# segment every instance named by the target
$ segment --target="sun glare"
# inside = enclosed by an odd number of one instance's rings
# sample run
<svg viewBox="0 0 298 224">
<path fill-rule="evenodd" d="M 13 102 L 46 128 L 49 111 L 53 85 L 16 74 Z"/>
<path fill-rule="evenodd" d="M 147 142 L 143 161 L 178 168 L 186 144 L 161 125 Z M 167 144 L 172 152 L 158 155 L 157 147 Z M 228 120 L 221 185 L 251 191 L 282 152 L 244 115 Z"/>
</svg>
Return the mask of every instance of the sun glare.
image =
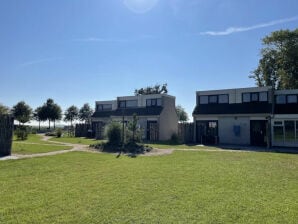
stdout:
<svg viewBox="0 0 298 224">
<path fill-rule="evenodd" d="M 157 4 L 159 0 L 124 0 L 124 4 L 125 4 L 127 8 L 136 13 L 145 13 L 151 10 Z"/>
</svg>

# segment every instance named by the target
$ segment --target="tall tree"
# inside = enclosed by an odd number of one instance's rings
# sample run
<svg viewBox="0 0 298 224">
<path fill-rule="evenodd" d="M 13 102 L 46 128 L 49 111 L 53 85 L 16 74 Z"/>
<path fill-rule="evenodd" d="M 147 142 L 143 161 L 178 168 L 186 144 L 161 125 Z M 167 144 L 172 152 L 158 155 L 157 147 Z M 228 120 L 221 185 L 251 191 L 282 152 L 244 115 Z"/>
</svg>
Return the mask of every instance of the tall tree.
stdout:
<svg viewBox="0 0 298 224">
<path fill-rule="evenodd" d="M 149 86 L 145 88 L 135 89 L 134 94 L 137 95 L 142 95 L 159 94 L 167 94 L 168 92 L 167 85 L 166 83 L 161 86 L 162 85 L 157 84 L 154 86 Z"/>
<path fill-rule="evenodd" d="M 40 125 L 41 121 L 46 121 L 47 119 L 45 115 L 44 111 L 42 107 L 38 107 L 34 110 L 33 114 L 33 118 L 37 121 L 39 122 L 39 131 L 40 129 Z"/>
<path fill-rule="evenodd" d="M 19 126 L 22 122 L 22 124 L 29 122 L 31 118 L 32 111 L 31 107 L 24 102 L 25 101 L 20 101 L 14 106 L 13 107 L 12 112 L 16 120 L 19 121 Z"/>
<path fill-rule="evenodd" d="M 9 108 L 0 103 L 0 115 L 5 114 L 9 114 Z"/>
<path fill-rule="evenodd" d="M 67 109 L 65 112 L 64 117 L 65 115 L 64 120 L 66 121 L 70 121 L 71 123 L 71 127 L 72 125 L 72 123 L 73 121 L 78 119 L 79 111 L 77 107 L 73 105 L 68 108 Z"/>
<path fill-rule="evenodd" d="M 184 122 L 188 121 L 189 117 L 188 119 L 188 115 L 184 108 L 180 105 L 177 105 L 176 108 L 176 112 L 178 116 L 178 120 L 182 122 Z"/>
<path fill-rule="evenodd" d="M 44 120 L 48 120 L 49 124 L 49 130 L 50 128 L 50 124 L 52 120 L 54 123 L 54 129 L 55 127 L 55 121 L 57 120 L 61 120 L 62 118 L 62 111 L 59 105 L 55 103 L 53 99 L 49 98 L 50 99 L 47 99 L 46 103 L 42 106 L 41 111 L 42 115 L 43 115 L 47 118 Z"/>
<path fill-rule="evenodd" d="M 80 108 L 79 113 L 79 118 L 80 120 L 85 122 L 86 124 L 91 122 L 90 121 L 90 120 L 93 113 L 94 112 L 88 103 L 86 103 Z"/>
<path fill-rule="evenodd" d="M 272 86 L 278 89 L 298 89 L 298 28 L 292 31 L 288 30 L 282 30 L 273 32 L 262 40 L 264 48 L 261 51 L 261 59 L 259 60 L 259 64 L 256 70 L 255 69 L 250 77 L 251 78 L 255 79 L 257 86 Z"/>
</svg>

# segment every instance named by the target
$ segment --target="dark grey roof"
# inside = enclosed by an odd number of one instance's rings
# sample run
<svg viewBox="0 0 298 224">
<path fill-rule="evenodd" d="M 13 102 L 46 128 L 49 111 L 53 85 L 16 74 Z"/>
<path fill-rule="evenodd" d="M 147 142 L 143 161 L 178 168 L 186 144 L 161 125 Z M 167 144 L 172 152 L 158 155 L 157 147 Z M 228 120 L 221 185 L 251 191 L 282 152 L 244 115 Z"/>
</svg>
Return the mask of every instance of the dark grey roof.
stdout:
<svg viewBox="0 0 298 224">
<path fill-rule="evenodd" d="M 91 116 L 94 117 L 102 117 L 119 116 L 132 116 L 133 114 L 137 114 L 137 116 L 153 116 L 160 115 L 163 109 L 163 107 L 143 107 L 141 108 L 131 108 L 119 109 L 112 111 L 97 111 Z"/>
</svg>

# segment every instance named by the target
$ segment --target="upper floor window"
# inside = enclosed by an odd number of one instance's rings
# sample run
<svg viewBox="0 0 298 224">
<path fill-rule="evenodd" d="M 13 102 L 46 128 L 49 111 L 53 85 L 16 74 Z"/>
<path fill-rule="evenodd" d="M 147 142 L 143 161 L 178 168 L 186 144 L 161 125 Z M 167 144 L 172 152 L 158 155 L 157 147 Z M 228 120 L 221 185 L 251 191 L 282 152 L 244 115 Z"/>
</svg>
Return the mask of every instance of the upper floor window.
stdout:
<svg viewBox="0 0 298 224">
<path fill-rule="evenodd" d="M 138 100 L 130 100 L 126 101 L 126 106 L 127 108 L 136 107 L 138 106 L 137 101 Z"/>
<path fill-rule="evenodd" d="M 286 104 L 286 95 L 277 95 L 275 99 L 276 100 L 276 104 Z"/>
<path fill-rule="evenodd" d="M 227 94 L 221 94 L 223 95 L 219 95 L 218 99 L 218 103 L 221 104 L 229 103 L 229 95 Z"/>
<path fill-rule="evenodd" d="M 242 93 L 242 101 L 243 103 L 256 102 L 267 102 L 268 100 L 268 96 L 267 92 L 250 92 L 248 93 Z"/>
<path fill-rule="evenodd" d="M 199 104 L 222 104 L 229 103 L 229 95 L 227 94 L 222 94 L 220 95 L 215 95 L 203 96 L 199 96 Z"/>
<path fill-rule="evenodd" d="M 158 106 L 162 106 L 162 102 L 161 98 L 157 98 L 159 99 L 147 99 L 146 101 L 146 105 L 147 107 Z"/>
<path fill-rule="evenodd" d="M 202 104 L 208 104 L 208 96 L 200 96 L 199 99 L 199 103 Z"/>
<path fill-rule="evenodd" d="M 98 104 L 97 107 L 97 111 L 110 110 L 112 110 L 112 104 Z"/>
<path fill-rule="evenodd" d="M 297 103 L 297 95 L 287 95 L 287 103 Z"/>
<path fill-rule="evenodd" d="M 118 106 L 120 108 L 126 108 L 126 101 L 119 101 Z"/>
<path fill-rule="evenodd" d="M 259 95 L 259 101 L 262 102 L 267 102 L 268 100 L 268 93 L 266 92 L 260 92 Z"/>
</svg>

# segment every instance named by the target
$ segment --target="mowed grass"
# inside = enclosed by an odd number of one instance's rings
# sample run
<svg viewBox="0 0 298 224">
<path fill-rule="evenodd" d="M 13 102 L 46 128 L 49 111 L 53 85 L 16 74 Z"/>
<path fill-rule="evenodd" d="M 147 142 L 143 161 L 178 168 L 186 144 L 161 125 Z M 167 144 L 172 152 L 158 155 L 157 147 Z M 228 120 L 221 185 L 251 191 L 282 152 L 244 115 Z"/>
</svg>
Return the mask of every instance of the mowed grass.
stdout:
<svg viewBox="0 0 298 224">
<path fill-rule="evenodd" d="M 58 138 L 54 137 L 49 140 L 52 141 L 64 143 L 78 144 L 87 145 L 95 144 L 103 141 L 93 139 L 85 138 L 81 137 L 83 138 L 75 137 L 64 137 Z"/>
<path fill-rule="evenodd" d="M 68 150 L 72 148 L 71 146 L 67 146 L 49 145 L 33 144 L 19 143 L 13 143 L 12 148 L 12 154 L 28 154 L 45 153 L 55 151 Z"/>
<path fill-rule="evenodd" d="M 76 152 L 47 157 L 20 160 L 0 161 L 0 186 L 1 192 L 0 215 L 0 223 L 139 223 L 297 223 L 298 217 L 298 155 L 248 152 L 196 152 L 176 151 L 172 154 L 166 156 L 144 157 L 131 158 L 124 156 L 117 158 L 111 154 L 100 154 Z"/>
<path fill-rule="evenodd" d="M 148 145 L 154 148 L 159 149 L 191 149 L 207 149 L 218 150 L 218 148 L 217 147 L 207 146 L 192 145 L 184 144 L 172 144 L 168 142 L 159 142 L 155 143 L 149 143 L 145 144 Z"/>
<path fill-rule="evenodd" d="M 46 141 L 42 141 L 42 136 L 34 134 L 29 134 L 27 139 L 23 141 L 19 140 L 16 139 L 16 136 L 14 136 L 12 147 L 12 153 L 15 154 L 28 154 L 45 153 L 54 151 L 67 150 L 73 148 L 69 146 L 65 146 L 61 144 L 61 146 L 57 145 L 57 143 L 53 143 Z"/>
</svg>

